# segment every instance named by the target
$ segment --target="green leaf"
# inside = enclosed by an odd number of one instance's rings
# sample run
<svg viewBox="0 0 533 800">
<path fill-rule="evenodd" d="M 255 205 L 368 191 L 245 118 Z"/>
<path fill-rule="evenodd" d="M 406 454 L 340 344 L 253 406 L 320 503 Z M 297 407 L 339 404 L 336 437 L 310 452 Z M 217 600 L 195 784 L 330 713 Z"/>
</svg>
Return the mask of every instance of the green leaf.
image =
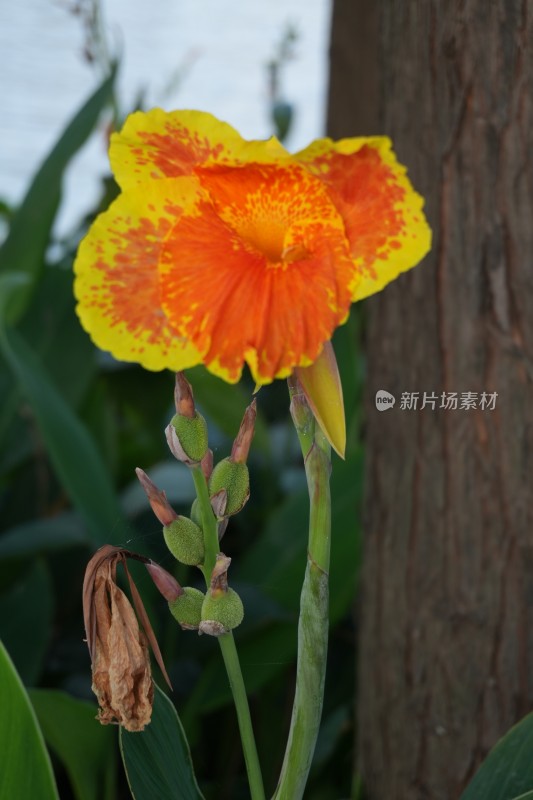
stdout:
<svg viewBox="0 0 533 800">
<path fill-rule="evenodd" d="M 33 689 L 28 693 L 38 719 L 46 742 L 64 765 L 72 785 L 76 800 L 112 800 L 114 794 L 115 762 L 114 749 L 115 733 L 113 729 L 101 725 L 95 720 L 96 708 L 93 704 L 75 699 L 61 691 Z"/>
<path fill-rule="evenodd" d="M 461 800 L 528 800 L 533 794 L 533 713 L 530 713 L 519 723 L 513 727 L 493 748 L 466 789 L 461 796 Z"/>
<path fill-rule="evenodd" d="M 2 401 L 0 405 L 0 458 L 5 458 L 4 447 L 4 441 L 6 437 L 11 431 L 13 427 L 13 418 L 18 410 L 20 405 L 20 398 L 17 386 L 11 373 L 0 353 L 0 397 Z"/>
<path fill-rule="evenodd" d="M 297 613 L 299 609 L 301 587 L 306 564 L 309 498 L 306 490 L 288 497 L 284 503 L 271 514 L 263 535 L 250 546 L 235 565 L 234 579 L 239 582 L 254 584 L 260 575 L 260 588 L 268 596 L 288 610 Z M 357 521 L 357 505 L 361 495 L 362 479 L 362 458 L 360 450 L 345 461 L 335 460 L 332 473 L 332 545 L 330 571 L 330 623 L 334 624 L 349 608 L 354 596 L 359 562 L 359 531 Z"/>
<path fill-rule="evenodd" d="M 132 733 L 120 728 L 120 743 L 123 760 L 131 792 L 135 800 L 200 800 L 204 800 L 195 778 L 188 743 L 176 710 L 167 696 L 156 685 L 152 721 L 142 732 Z"/>
<path fill-rule="evenodd" d="M 123 517 L 106 467 L 89 433 L 50 380 L 40 361 L 26 342 L 13 330 L 2 330 L 2 322 L 0 318 L 0 348 L 17 379 L 33 410 L 51 460 L 59 479 L 73 502 L 86 521 L 96 544 L 123 539 Z M 0 284 L 0 297 L 4 287 Z"/>
<path fill-rule="evenodd" d="M 332 526 L 330 576 L 330 624 L 333 625 L 352 609 L 357 585 L 361 554 L 360 511 L 364 472 L 363 449 L 357 449 L 344 462 L 334 457 L 331 481 L 332 505 Z"/>
<path fill-rule="evenodd" d="M 82 328 L 75 312 L 75 301 L 73 289 L 73 270 L 49 266 L 44 272 L 35 290 L 30 309 L 17 329 L 25 341 L 31 342 L 51 379 L 69 405 L 78 408 L 97 372 L 96 351 L 89 338 Z"/>
<path fill-rule="evenodd" d="M 324 716 L 318 736 L 313 759 L 313 773 L 317 774 L 331 757 L 340 739 L 350 728 L 350 713 L 348 705 L 341 705 L 329 714 Z"/>
<path fill-rule="evenodd" d="M 332 342 L 336 356 L 342 383 L 347 425 L 349 429 L 352 417 L 359 414 L 361 404 L 360 396 L 363 380 L 362 366 L 363 362 L 359 345 L 361 338 L 361 311 L 353 305 L 349 318 L 345 324 L 341 326 L 335 331 Z"/>
<path fill-rule="evenodd" d="M 193 481 L 182 479 L 190 476 L 176 468 L 176 460 L 162 462 L 149 467 L 149 476 L 159 489 L 165 491 L 169 503 L 174 506 L 191 504 L 196 496 Z M 138 479 L 136 477 L 123 491 L 121 495 L 121 505 L 128 517 L 132 517 L 142 512 L 146 512 L 148 505 L 146 495 Z"/>
<path fill-rule="evenodd" d="M 259 580 L 259 588 L 271 598 L 288 610 L 296 614 L 299 608 L 299 600 L 306 563 L 309 498 L 305 489 L 299 493 L 288 497 L 285 502 L 272 513 L 262 536 L 246 549 L 235 565 L 233 577 L 234 581 L 253 584 Z"/>
<path fill-rule="evenodd" d="M 235 632 L 236 643 L 246 688 L 249 695 L 258 690 L 290 665 L 295 658 L 297 646 L 297 618 L 292 622 L 283 622 L 265 625 L 263 629 L 248 637 L 240 638 L 238 628 Z M 216 652 L 203 668 L 200 676 L 188 700 L 183 717 L 187 726 L 192 726 L 197 715 L 213 711 L 230 703 L 232 698 L 229 684 L 223 673 L 223 664 L 220 654 Z"/>
<path fill-rule="evenodd" d="M 13 559 L 66 549 L 77 546 L 90 546 L 90 540 L 82 528 L 80 521 L 75 514 L 65 513 L 57 517 L 40 519 L 14 526 L 0 536 L 0 559 Z"/>
<path fill-rule="evenodd" d="M 0 637 L 11 654 L 20 675 L 26 685 L 36 683 L 41 673 L 44 660 L 52 635 L 53 607 L 53 588 L 49 572 L 44 562 L 38 560 L 22 574 L 0 597 Z"/>
<path fill-rule="evenodd" d="M 13 218 L 8 235 L 0 250 L 0 272 L 15 270 L 26 277 L 27 281 L 11 298 L 8 311 L 8 320 L 11 325 L 18 320 L 26 309 L 33 289 L 41 271 L 52 225 L 59 205 L 63 173 L 69 162 L 91 133 L 104 107 L 111 100 L 115 75 L 114 69 L 112 74 L 106 79 L 77 113 L 68 125 L 37 173 L 20 207 Z"/>
<path fill-rule="evenodd" d="M 51 765 L 41 732 L 27 695 L 3 644 L 0 642 L 0 746 L 2 768 L 0 770 L 0 797 L 21 800 L 59 800 Z"/>
</svg>

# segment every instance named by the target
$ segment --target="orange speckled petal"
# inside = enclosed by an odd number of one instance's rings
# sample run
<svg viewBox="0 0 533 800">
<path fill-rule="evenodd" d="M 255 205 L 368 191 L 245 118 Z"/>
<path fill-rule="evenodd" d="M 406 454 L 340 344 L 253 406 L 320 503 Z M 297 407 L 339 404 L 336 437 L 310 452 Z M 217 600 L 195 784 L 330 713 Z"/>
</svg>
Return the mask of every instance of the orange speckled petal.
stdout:
<svg viewBox="0 0 533 800">
<path fill-rule="evenodd" d="M 243 163 L 247 161 L 269 161 L 290 156 L 275 138 L 264 142 L 248 142 L 230 125 L 205 112 L 189 110 L 166 112 L 158 107 L 146 112 L 135 112 L 128 117 L 121 132 L 112 134 L 109 156 L 113 172 L 122 189 L 153 179 L 193 175 L 195 167 L 212 163 Z"/>
<path fill-rule="evenodd" d="M 423 198 L 415 192 L 406 175 L 406 169 L 396 161 L 389 138 L 383 137 L 346 139 L 336 142 L 329 139 L 318 140 L 294 156 L 328 186 L 333 201 L 344 219 L 352 257 L 360 275 L 353 287 L 352 300 L 359 300 L 380 290 L 401 273 L 416 265 L 431 248 L 431 232 L 422 210 L 424 203 Z"/>
<path fill-rule="evenodd" d="M 202 190 L 193 178 L 159 180 L 143 186 L 141 191 L 123 193 L 94 223 L 79 249 L 75 265 L 75 294 L 78 302 L 77 312 L 82 324 L 97 346 L 112 353 L 119 360 L 134 361 L 151 370 L 171 369 L 177 371 L 198 363 L 200 358 L 196 349 L 173 329 L 162 310 L 159 281 L 158 263 L 164 242 L 184 210 L 191 214 Z"/>
<path fill-rule="evenodd" d="M 193 216 L 185 214 L 167 238 L 161 264 L 163 307 L 171 324 L 197 347 L 207 368 L 232 383 L 239 379 L 245 360 L 248 364 L 257 383 L 268 383 L 276 377 L 286 377 L 296 365 L 307 366 L 315 360 L 323 344 L 348 314 L 354 267 L 349 255 L 343 222 L 323 185 L 305 169 L 293 162 L 282 165 L 253 165 L 239 169 L 204 169 L 198 177 L 211 200 L 200 205 L 200 214 Z"/>
</svg>

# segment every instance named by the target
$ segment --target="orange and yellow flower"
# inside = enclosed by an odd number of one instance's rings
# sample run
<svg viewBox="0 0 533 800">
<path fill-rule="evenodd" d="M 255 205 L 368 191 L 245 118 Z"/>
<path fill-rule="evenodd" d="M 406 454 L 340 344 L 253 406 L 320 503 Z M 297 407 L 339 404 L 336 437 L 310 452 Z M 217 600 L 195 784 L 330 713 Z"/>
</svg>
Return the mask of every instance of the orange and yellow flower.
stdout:
<svg viewBox="0 0 533 800">
<path fill-rule="evenodd" d="M 122 131 L 111 136 L 110 160 L 122 194 L 96 220 L 81 245 L 75 265 L 77 310 L 82 323 L 97 345 L 121 360 L 137 362 L 152 371 L 167 368 L 177 371 L 200 363 L 229 382 L 237 382 L 246 362 L 258 384 L 264 384 L 314 363 L 337 326 L 346 321 L 351 303 L 378 291 L 402 272 L 416 265 L 429 250 L 431 234 L 422 211 L 423 200 L 413 189 L 387 138 L 320 139 L 292 157 L 277 140 L 247 142 L 230 126 L 207 113 L 192 111 L 165 112 L 156 108 L 149 112 L 130 115 Z"/>
</svg>

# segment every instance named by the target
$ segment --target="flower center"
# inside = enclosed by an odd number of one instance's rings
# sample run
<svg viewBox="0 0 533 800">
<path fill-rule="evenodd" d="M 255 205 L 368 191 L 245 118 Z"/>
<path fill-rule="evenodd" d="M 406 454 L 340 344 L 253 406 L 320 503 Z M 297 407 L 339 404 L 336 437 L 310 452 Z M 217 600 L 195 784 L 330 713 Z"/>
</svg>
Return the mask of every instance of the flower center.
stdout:
<svg viewBox="0 0 533 800">
<path fill-rule="evenodd" d="M 241 239 L 252 248 L 266 257 L 268 261 L 277 262 L 281 260 L 283 251 L 286 228 L 286 223 L 280 220 L 265 218 L 252 218 L 244 218 L 241 223 L 236 226 L 237 232 Z"/>
<path fill-rule="evenodd" d="M 240 238 L 253 250 L 260 253 L 268 260 L 270 268 L 285 267 L 289 264 L 305 257 L 308 253 L 303 244 L 289 241 L 287 221 L 283 220 L 270 218 L 247 218 L 235 227 Z"/>
<path fill-rule="evenodd" d="M 242 247 L 252 254 L 265 260 L 267 269 L 285 269 L 294 262 L 307 259 L 312 255 L 304 243 L 308 240 L 309 220 L 316 221 L 317 211 L 307 183 L 311 183 L 311 188 L 323 190 L 322 185 L 299 166 L 294 164 L 292 169 L 269 164 L 265 165 L 253 164 L 245 168 L 207 169 L 198 171 L 203 188 L 208 192 L 216 213 L 233 232 L 235 249 Z M 324 192 L 322 200 L 326 200 L 328 214 L 333 207 Z"/>
</svg>

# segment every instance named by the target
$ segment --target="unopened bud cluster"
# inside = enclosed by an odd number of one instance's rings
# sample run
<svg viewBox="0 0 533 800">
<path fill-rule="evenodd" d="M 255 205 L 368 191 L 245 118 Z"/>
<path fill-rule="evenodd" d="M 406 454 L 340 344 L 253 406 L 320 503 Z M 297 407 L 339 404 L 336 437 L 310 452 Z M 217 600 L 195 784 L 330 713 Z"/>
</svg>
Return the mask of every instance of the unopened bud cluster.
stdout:
<svg viewBox="0 0 533 800">
<path fill-rule="evenodd" d="M 170 450 L 176 458 L 192 469 L 201 468 L 208 483 L 211 510 L 217 521 L 219 541 L 224 533 L 229 517 L 239 512 L 248 500 L 250 492 L 249 470 L 246 463 L 254 431 L 256 413 L 255 400 L 247 409 L 229 457 L 222 460 L 213 469 L 213 456 L 208 447 L 208 436 L 206 421 L 196 410 L 191 386 L 181 372 L 176 375 L 175 399 L 176 413 L 165 431 Z M 180 595 L 169 601 L 169 609 L 184 630 L 197 630 L 201 633 L 217 636 L 227 633 L 240 624 L 244 615 L 243 604 L 237 593 L 228 586 L 227 571 L 232 559 L 218 552 L 206 594 L 193 587 L 184 587 Z M 157 517 L 163 525 L 163 537 L 168 548 L 174 557 L 185 565 L 203 567 L 205 559 L 204 535 L 201 510 L 197 499 L 193 502 L 189 518 L 177 514 L 168 503 L 165 493 L 159 490 L 142 470 L 137 470 L 137 474 Z"/>
</svg>

